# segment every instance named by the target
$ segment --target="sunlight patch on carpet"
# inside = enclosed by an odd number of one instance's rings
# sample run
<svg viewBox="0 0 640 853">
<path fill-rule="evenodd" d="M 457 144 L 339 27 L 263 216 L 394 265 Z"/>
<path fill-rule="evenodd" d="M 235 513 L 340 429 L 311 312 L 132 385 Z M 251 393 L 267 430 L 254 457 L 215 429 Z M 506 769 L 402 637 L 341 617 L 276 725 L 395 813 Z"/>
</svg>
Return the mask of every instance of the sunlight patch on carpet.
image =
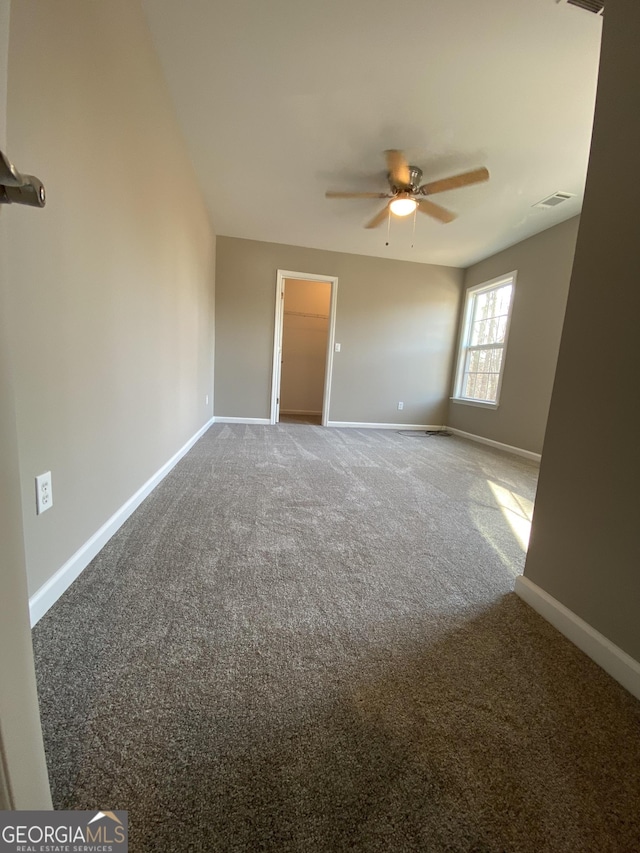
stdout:
<svg viewBox="0 0 640 853">
<path fill-rule="evenodd" d="M 494 496 L 494 497 L 519 544 L 525 553 L 528 549 L 534 505 L 532 501 L 490 480 L 486 480 Z"/>
</svg>

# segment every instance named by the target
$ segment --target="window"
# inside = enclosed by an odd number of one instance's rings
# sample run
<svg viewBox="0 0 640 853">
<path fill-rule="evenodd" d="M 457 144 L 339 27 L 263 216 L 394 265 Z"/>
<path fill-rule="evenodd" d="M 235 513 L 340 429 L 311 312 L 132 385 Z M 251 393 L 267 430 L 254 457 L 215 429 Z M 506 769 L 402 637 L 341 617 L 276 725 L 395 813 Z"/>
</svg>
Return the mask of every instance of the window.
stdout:
<svg viewBox="0 0 640 853">
<path fill-rule="evenodd" d="M 515 284 L 516 272 L 471 288 L 467 291 L 458 358 L 458 365 L 453 399 L 462 402 L 493 407 L 498 405 L 511 312 L 512 297 Z"/>
</svg>

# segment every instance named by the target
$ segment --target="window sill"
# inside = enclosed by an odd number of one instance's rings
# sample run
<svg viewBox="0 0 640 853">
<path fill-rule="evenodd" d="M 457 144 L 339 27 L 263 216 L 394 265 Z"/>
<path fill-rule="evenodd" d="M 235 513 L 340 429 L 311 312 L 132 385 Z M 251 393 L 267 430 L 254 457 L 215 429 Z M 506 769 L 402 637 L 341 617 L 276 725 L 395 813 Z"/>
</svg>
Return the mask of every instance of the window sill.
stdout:
<svg viewBox="0 0 640 853">
<path fill-rule="evenodd" d="M 456 397 L 450 397 L 450 401 L 455 403 L 487 409 L 492 409 L 494 410 L 498 408 L 498 403 L 477 400 L 473 400 L 464 398 Z"/>
</svg>

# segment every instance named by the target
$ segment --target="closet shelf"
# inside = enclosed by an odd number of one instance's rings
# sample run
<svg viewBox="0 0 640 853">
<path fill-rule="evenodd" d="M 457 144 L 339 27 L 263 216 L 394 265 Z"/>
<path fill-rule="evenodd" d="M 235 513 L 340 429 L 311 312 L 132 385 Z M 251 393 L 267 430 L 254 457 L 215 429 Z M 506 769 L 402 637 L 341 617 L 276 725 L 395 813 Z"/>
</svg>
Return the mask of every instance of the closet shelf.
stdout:
<svg viewBox="0 0 640 853">
<path fill-rule="evenodd" d="M 330 319 L 328 315 L 316 314 L 303 312 L 289 311 L 285 310 L 284 313 L 285 315 L 307 317 L 321 319 L 326 320 Z"/>
</svg>

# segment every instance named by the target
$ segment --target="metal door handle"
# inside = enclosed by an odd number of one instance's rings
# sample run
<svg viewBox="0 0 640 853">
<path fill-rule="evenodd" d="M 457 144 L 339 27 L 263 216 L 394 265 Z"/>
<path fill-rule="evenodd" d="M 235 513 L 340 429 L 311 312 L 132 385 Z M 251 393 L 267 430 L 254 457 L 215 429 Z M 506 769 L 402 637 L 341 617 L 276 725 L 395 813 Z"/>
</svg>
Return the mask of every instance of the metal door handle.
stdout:
<svg viewBox="0 0 640 853">
<path fill-rule="evenodd" d="M 0 151 L 0 204 L 6 204 L 15 203 L 39 207 L 44 207 L 46 202 L 46 195 L 44 185 L 36 176 L 21 174 L 2 151 Z"/>
</svg>

